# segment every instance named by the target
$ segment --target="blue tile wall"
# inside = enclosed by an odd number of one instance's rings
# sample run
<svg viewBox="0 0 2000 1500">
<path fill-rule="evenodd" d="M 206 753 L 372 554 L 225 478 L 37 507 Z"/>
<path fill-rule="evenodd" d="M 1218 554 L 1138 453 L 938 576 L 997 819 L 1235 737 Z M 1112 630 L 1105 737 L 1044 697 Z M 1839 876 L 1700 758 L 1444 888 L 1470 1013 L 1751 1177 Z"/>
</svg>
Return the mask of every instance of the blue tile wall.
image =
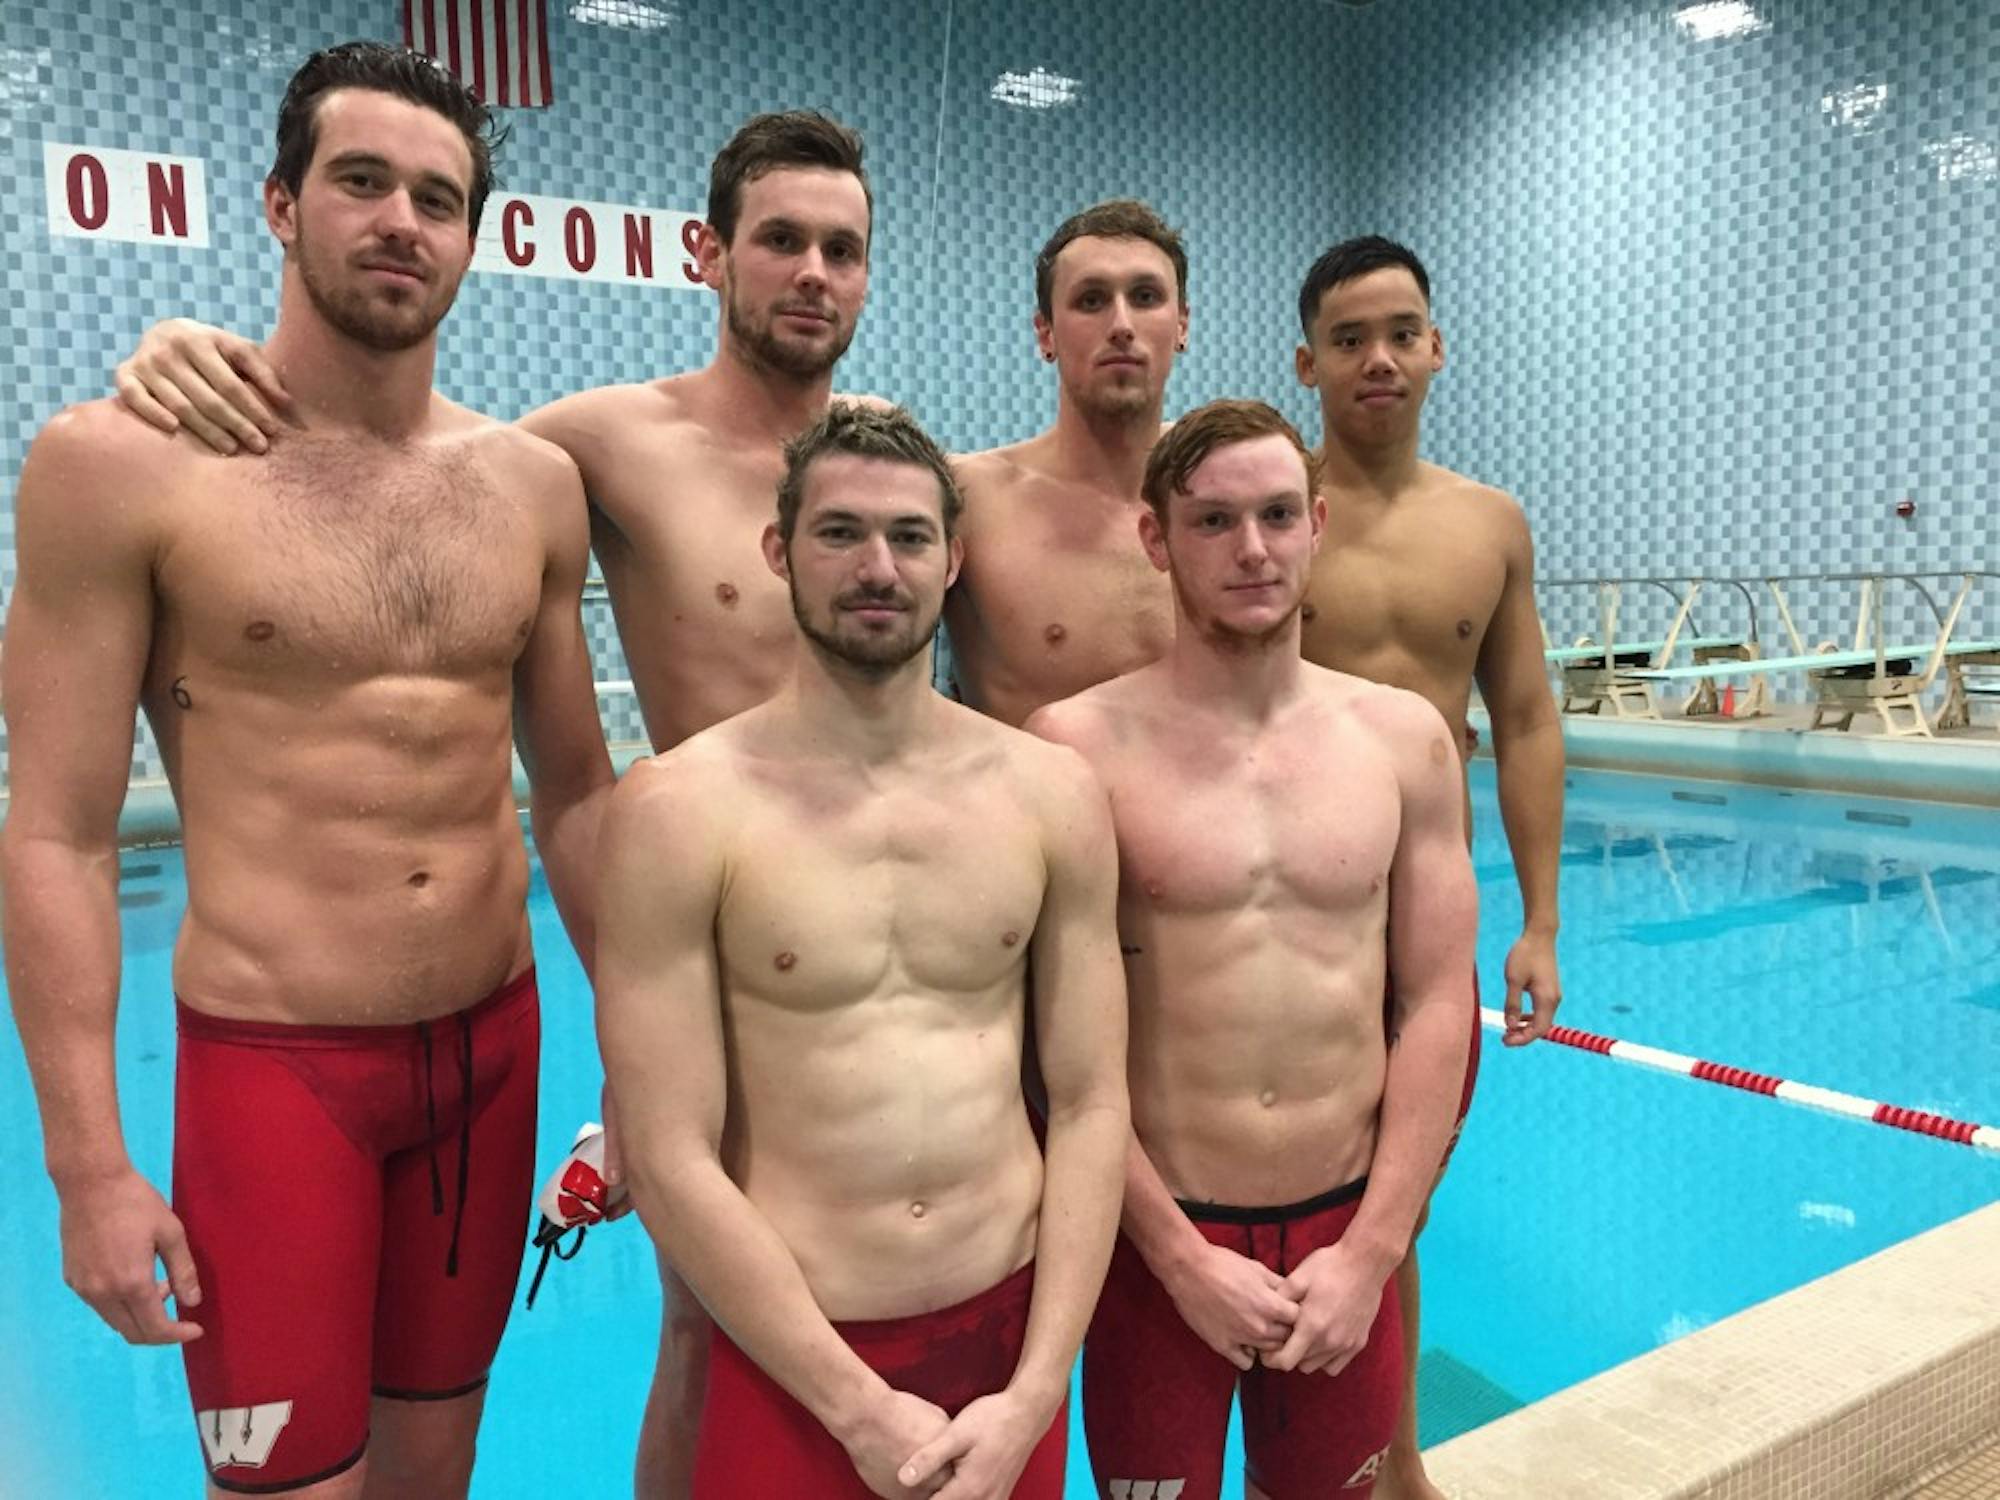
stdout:
<svg viewBox="0 0 2000 1500">
<path fill-rule="evenodd" d="M 840 383 L 904 399 L 953 447 L 1009 442 L 1047 424 L 1055 393 L 1031 343 L 1032 252 L 1065 213 L 1114 192 L 1149 197 L 1189 236 L 1192 343 L 1169 394 L 1170 410 L 1226 393 L 1265 396 L 1306 424 L 1316 417 L 1289 373 L 1296 282 L 1316 251 L 1343 234 L 1378 229 L 1409 240 L 1430 262 L 1451 359 L 1431 398 L 1429 454 L 1519 494 L 1536 526 L 1542 575 L 1992 567 L 2000 340 L 2000 29 L 1989 0 L 1888 7 L 1869 0 L 1750 0 L 1761 28 L 1737 38 L 1697 41 L 1665 0 L 1255 0 L 1225 9 L 1187 0 L 887 0 L 824 13 L 758 0 L 650 0 L 656 30 L 585 24 L 572 14 L 641 6 L 553 2 L 556 106 L 516 115 L 502 183 L 527 193 L 698 209 L 710 155 L 742 117 L 761 108 L 818 104 L 865 131 L 878 194 L 871 301 Z M 11 493 L 28 440 L 57 408 L 105 391 L 111 366 L 152 318 L 177 310 L 255 332 L 272 317 L 278 261 L 257 204 L 276 101 L 292 68 L 315 45 L 394 30 L 392 0 L 334 0 L 317 6 L 10 0 L 0 18 L 1 480 Z M 470 277 L 445 329 L 438 382 L 453 397 L 506 417 L 571 390 L 700 365 L 713 345 L 714 305 L 707 297 L 516 277 Z M 208 164 L 212 247 L 204 251 L 51 239 L 44 224 L 41 145 L 47 138 L 198 156 Z M 1851 631 L 1844 598 L 1829 591 L 1795 601 L 1812 639 Z M 1587 593 L 1545 588 L 1543 606 L 1558 637 L 1592 628 Z M 607 607 L 585 603 L 600 678 L 625 676 Z M 1019 93 L 1068 101 L 1034 110 L 992 97 L 1004 73 Z M 0 592 L 13 578 L 11 507 L 0 518 Z M 608 700 L 613 736 L 639 735 L 631 701 Z M 133 774 L 158 774 L 157 756 L 141 728 Z M 1917 630 L 1929 613 L 1913 596 L 1891 613 Z M 2000 583 L 1974 620 L 2000 632 Z"/>
<path fill-rule="evenodd" d="M 1988 0 L 1886 6 L 1867 0 L 1749 0 L 1755 30 L 1701 41 L 1675 15 L 1697 8 L 1659 0 L 1384 0 L 1339 13 L 1338 34 L 1367 129 L 1364 212 L 1338 219 L 1336 231 L 1375 226 L 1416 246 L 1430 264 L 1450 365 L 1432 390 L 1427 437 L 1431 456 L 1513 490 L 1534 522 L 1542 576 L 2000 568 L 1995 499 L 2000 395 L 2000 14 Z M 1809 638 L 1852 636 L 1852 590 L 1818 589 L 1793 600 Z M 1587 592 L 1543 589 L 1551 633 L 1569 636 L 1593 625 Z M 1902 632 L 1935 630 L 1921 598 L 1903 589 L 1888 612 Z M 1987 583 L 1968 622 L 2000 635 L 2000 579 Z M 1907 522 L 1893 512 L 1905 496 L 1918 505 Z"/>
</svg>

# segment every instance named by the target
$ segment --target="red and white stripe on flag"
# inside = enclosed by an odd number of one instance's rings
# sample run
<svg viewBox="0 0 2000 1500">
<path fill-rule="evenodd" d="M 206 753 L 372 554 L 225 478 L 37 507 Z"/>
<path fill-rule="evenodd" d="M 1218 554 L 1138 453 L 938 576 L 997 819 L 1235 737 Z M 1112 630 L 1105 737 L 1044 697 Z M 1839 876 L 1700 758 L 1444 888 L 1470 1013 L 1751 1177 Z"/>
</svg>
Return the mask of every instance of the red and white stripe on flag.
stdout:
<svg viewBox="0 0 2000 1500">
<path fill-rule="evenodd" d="M 509 107 L 543 107 L 553 102 L 545 0 L 402 0 L 405 45 L 438 59 L 489 105 Z"/>
</svg>

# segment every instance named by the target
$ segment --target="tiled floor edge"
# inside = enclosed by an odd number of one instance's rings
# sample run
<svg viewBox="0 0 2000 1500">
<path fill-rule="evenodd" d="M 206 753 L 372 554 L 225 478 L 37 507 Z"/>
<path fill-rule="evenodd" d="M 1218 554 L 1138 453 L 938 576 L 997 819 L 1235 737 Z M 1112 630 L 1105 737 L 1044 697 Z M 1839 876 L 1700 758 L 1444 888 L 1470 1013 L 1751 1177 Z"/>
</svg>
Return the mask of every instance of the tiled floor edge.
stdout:
<svg viewBox="0 0 2000 1500">
<path fill-rule="evenodd" d="M 1986 1285 L 1965 1268 L 2000 1263 L 2000 1203 L 1895 1246 L 1432 1449 L 1426 1457 L 1432 1477 L 1455 1500 L 1659 1500 L 1809 1495 L 1815 1500 L 1871 1500 L 1903 1489 L 2000 1423 L 2000 1284 Z M 1881 1330 L 1881 1319 L 1828 1317 L 1842 1305 L 1935 1315 L 1873 1387 L 1795 1374 L 1881 1365 L 1881 1348 L 1856 1328 Z M 1774 1367 L 1773 1351 L 1796 1342 L 1800 1358 Z M 1849 1359 L 1842 1358 L 1841 1339 L 1851 1339 Z"/>
</svg>

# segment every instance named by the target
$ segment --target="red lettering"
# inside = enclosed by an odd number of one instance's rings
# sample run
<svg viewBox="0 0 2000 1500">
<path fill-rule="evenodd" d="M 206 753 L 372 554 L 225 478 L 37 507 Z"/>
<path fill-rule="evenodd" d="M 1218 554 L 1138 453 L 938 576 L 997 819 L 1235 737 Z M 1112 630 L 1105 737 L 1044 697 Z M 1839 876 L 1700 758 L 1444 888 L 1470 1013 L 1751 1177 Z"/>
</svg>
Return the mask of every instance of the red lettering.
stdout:
<svg viewBox="0 0 2000 1500">
<path fill-rule="evenodd" d="M 580 206 L 570 208 L 565 215 L 564 229 L 565 253 L 571 268 L 580 274 L 588 272 L 594 264 L 596 253 L 594 224 L 586 210 Z"/>
<path fill-rule="evenodd" d="M 702 277 L 698 261 L 699 240 L 702 222 L 696 219 L 689 219 L 684 222 L 681 236 L 682 242 L 689 259 L 683 262 L 681 270 L 688 281 L 700 285 Z"/>
<path fill-rule="evenodd" d="M 147 168 L 148 197 L 152 232 L 155 236 L 173 235 L 182 239 L 188 236 L 185 171 L 182 164 L 176 162 L 170 166 L 157 162 L 149 162 Z"/>
<path fill-rule="evenodd" d="M 532 228 L 534 221 L 533 211 L 525 201 L 514 199 L 506 202 L 501 215 L 501 231 L 503 252 L 514 267 L 525 268 L 533 263 L 536 253 L 536 245 L 519 237 L 521 228 Z"/>
<path fill-rule="evenodd" d="M 109 215 L 108 178 L 103 164 L 96 156 L 80 153 L 70 159 L 66 172 L 66 189 L 68 210 L 74 223 L 84 230 L 95 230 L 103 226 Z"/>
<path fill-rule="evenodd" d="M 650 218 L 642 214 L 628 213 L 624 215 L 626 261 L 625 266 L 626 276 L 649 280 L 653 278 L 652 224 Z"/>
</svg>

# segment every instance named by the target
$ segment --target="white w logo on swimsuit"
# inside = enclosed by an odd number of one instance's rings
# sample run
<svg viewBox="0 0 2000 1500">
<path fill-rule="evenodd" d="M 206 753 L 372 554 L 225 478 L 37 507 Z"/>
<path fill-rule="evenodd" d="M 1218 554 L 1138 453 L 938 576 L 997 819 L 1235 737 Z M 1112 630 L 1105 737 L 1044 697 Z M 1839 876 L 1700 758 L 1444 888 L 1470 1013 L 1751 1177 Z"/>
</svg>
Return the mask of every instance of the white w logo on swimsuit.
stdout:
<svg viewBox="0 0 2000 1500">
<path fill-rule="evenodd" d="M 291 1400 L 250 1406 L 202 1410 L 197 1413 L 197 1424 L 211 1469 L 227 1466 L 260 1468 L 266 1463 L 276 1439 L 288 1423 L 292 1410 Z"/>
<path fill-rule="evenodd" d="M 1110 1500 L 1178 1500 L 1187 1484 L 1184 1478 L 1161 1480 L 1143 1480 L 1115 1479 L 1108 1482 Z"/>
</svg>

